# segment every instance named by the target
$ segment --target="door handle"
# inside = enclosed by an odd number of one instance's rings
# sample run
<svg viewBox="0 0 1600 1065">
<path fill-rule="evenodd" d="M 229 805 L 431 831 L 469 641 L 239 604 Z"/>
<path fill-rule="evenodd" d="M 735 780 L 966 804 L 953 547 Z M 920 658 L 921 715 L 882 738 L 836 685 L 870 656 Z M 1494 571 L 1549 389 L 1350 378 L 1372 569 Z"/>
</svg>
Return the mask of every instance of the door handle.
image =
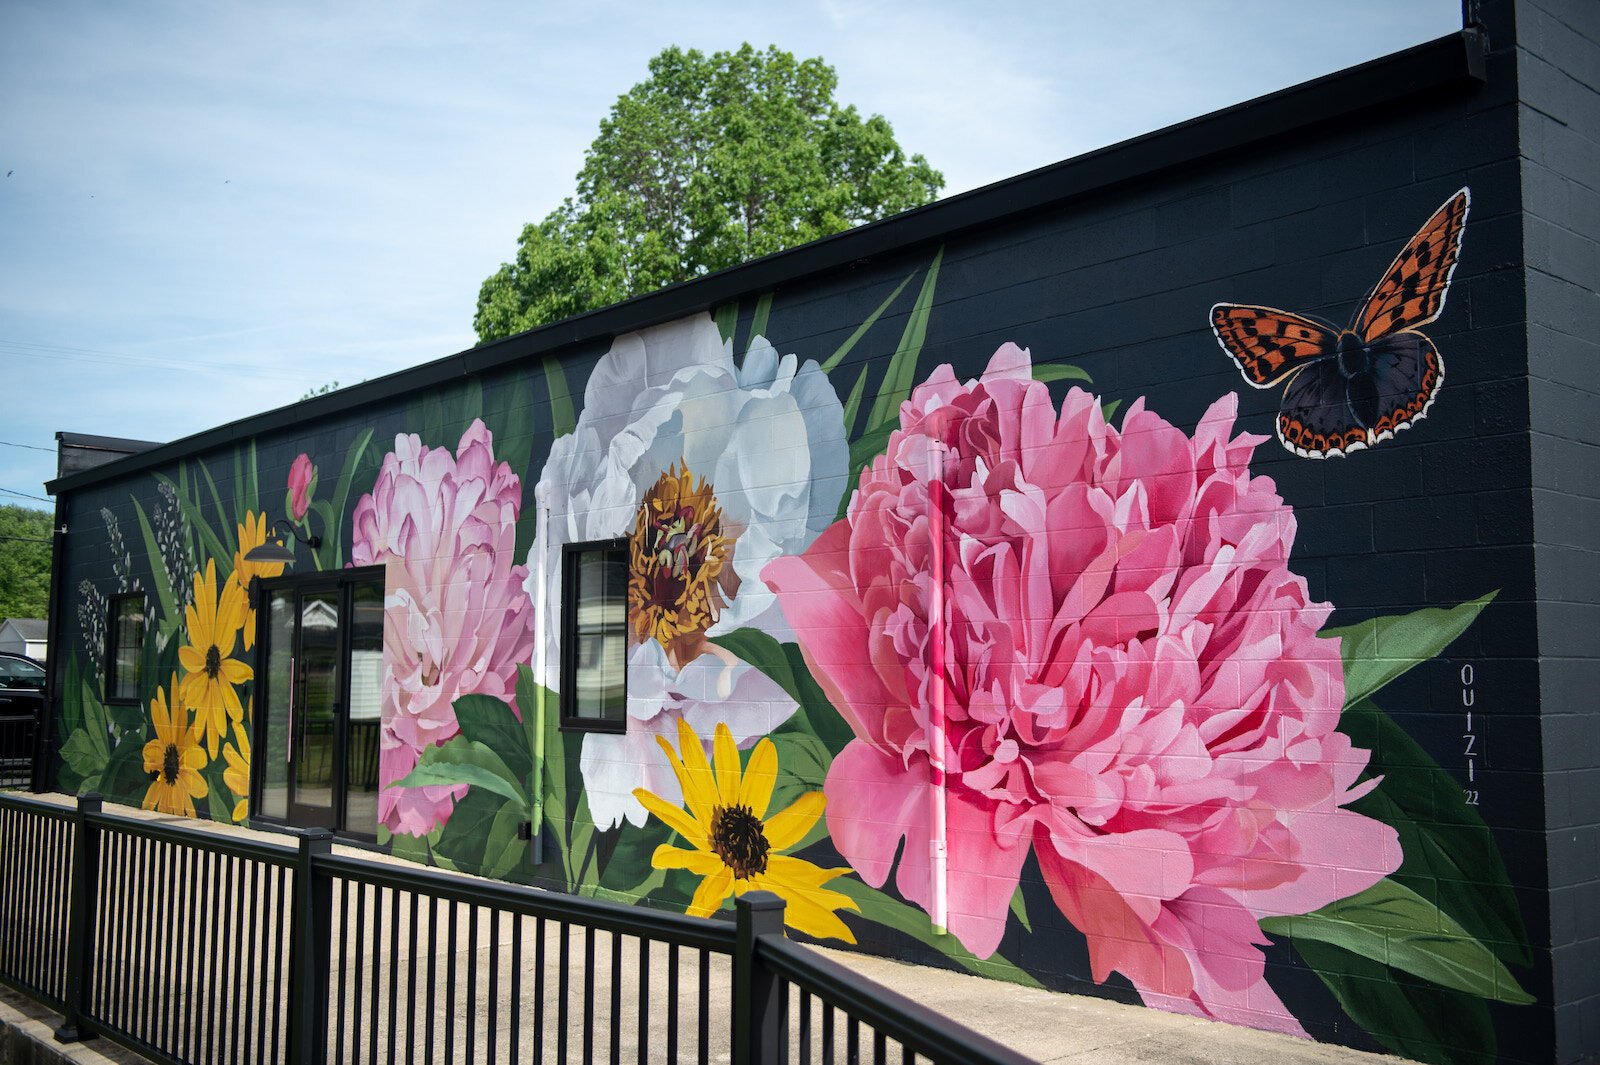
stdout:
<svg viewBox="0 0 1600 1065">
<path fill-rule="evenodd" d="M 294 740 L 295 698 L 296 664 L 295 657 L 291 655 L 289 675 L 288 710 L 288 717 L 286 734 L 285 755 L 286 764 L 292 763 L 293 759 Z"/>
</svg>

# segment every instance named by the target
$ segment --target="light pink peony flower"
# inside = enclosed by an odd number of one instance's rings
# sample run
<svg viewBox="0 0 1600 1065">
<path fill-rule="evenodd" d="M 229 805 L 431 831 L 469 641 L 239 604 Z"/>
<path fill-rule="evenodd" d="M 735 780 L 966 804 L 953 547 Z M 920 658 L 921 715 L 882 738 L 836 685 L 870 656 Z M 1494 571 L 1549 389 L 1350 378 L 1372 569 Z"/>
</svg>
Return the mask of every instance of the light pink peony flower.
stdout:
<svg viewBox="0 0 1600 1065">
<path fill-rule="evenodd" d="M 422 445 L 416 435 L 396 435 L 394 451 L 386 456 L 372 493 L 361 497 L 354 512 L 352 566 L 389 563 L 386 584 L 379 818 L 391 831 L 421 836 L 444 822 L 467 787 L 396 788 L 391 786 L 414 768 L 424 748 L 445 742 L 460 731 L 452 703 L 463 694 L 499 697 L 514 708 L 517 663 L 530 657 L 533 645 L 532 604 L 522 587 L 526 568 L 512 564 L 521 498 L 520 481 L 507 464 L 494 462 L 492 435 L 480 420 L 472 422 L 455 453 Z"/>
<path fill-rule="evenodd" d="M 288 478 L 287 489 L 288 498 L 287 510 L 296 521 L 303 520 L 309 508 L 317 483 L 318 472 L 307 454 L 302 453 L 293 461 Z"/>
<path fill-rule="evenodd" d="M 1231 436 L 1237 397 L 1215 402 L 1191 438 L 1135 401 L 1120 432 L 1106 423 L 1096 397 L 1074 388 L 1057 416 L 1046 386 L 1033 382 L 1028 352 L 1009 344 L 997 351 L 981 380 L 959 385 L 946 365 L 913 393 L 886 450 L 863 474 L 847 514 L 799 556 L 778 559 L 764 569 L 815 675 L 857 735 L 833 762 L 826 784 L 831 840 L 867 883 L 882 885 L 904 839 L 896 883 L 908 901 L 930 906 L 931 509 L 943 513 L 949 929 L 980 957 L 996 950 L 1030 848 L 1061 911 L 1086 936 L 1095 980 L 1119 970 L 1151 1005 L 1305 1035 L 1265 981 L 1260 918 L 1307 912 L 1369 887 L 1400 864 L 1396 832 L 1343 807 L 1372 787 L 1355 783 L 1369 756 L 1335 730 L 1345 690 L 1337 641 L 1316 636 L 1332 607 L 1309 600 L 1305 581 L 1287 569 L 1296 521 L 1267 478 L 1250 476 L 1247 463 L 1263 437 Z M 929 477 L 935 441 L 944 445 L 942 480 Z"/>
</svg>

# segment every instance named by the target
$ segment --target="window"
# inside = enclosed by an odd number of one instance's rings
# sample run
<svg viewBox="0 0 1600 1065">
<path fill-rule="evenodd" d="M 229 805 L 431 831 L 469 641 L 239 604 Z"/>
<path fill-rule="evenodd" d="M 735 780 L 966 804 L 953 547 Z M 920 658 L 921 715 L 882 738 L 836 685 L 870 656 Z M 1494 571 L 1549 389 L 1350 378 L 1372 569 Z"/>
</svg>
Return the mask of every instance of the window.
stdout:
<svg viewBox="0 0 1600 1065">
<path fill-rule="evenodd" d="M 137 702 L 140 697 L 144 643 L 146 626 L 144 597 L 141 593 L 111 599 L 106 660 L 106 701 L 111 702 Z"/>
<path fill-rule="evenodd" d="M 561 640 L 561 727 L 569 730 L 623 732 L 626 728 L 626 693 L 628 548 L 626 540 L 566 545 L 563 554 Z"/>
</svg>

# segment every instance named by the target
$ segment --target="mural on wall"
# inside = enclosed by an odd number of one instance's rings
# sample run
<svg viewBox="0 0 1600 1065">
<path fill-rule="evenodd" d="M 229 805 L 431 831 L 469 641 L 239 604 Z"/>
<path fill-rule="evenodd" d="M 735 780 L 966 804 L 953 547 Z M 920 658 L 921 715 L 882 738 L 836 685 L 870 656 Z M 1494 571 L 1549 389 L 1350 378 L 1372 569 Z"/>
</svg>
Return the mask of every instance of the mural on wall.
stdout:
<svg viewBox="0 0 1600 1065">
<path fill-rule="evenodd" d="M 378 836 L 398 856 L 709 917 L 750 889 L 780 894 L 792 930 L 825 941 L 907 945 L 983 974 L 1030 984 L 1115 983 L 1155 1007 L 1307 1035 L 1308 1006 L 1275 983 L 1290 964 L 1312 971 L 1351 1020 L 1388 1048 L 1426 1060 L 1492 1060 L 1497 1035 L 1489 1004 L 1531 1003 L 1517 976 L 1533 962 L 1517 901 L 1487 827 L 1453 780 L 1381 705 L 1389 684 L 1444 653 L 1497 596 L 1334 627 L 1295 563 L 1300 516 L 1256 465 L 1265 437 L 1238 431 L 1238 394 L 1217 395 L 1191 432 L 1137 396 L 1102 397 L 1084 370 L 1008 342 L 979 353 L 967 380 L 953 363 L 921 364 L 944 252 L 901 282 L 833 351 L 791 352 L 769 338 L 772 297 L 617 337 L 598 360 L 555 362 L 489 390 L 476 382 L 416 401 L 376 468 L 364 466 L 370 428 L 347 454 L 300 455 L 289 468 L 282 517 L 324 537 L 316 567 L 387 564 Z M 145 677 L 172 677 L 135 712 L 101 704 L 92 669 L 70 663 L 63 783 L 227 820 L 245 816 L 251 686 L 244 550 L 271 524 L 256 503 L 253 450 L 235 456 L 238 497 L 226 513 L 203 463 L 179 465 L 166 527 L 136 508 L 155 598 Z M 1408 243 L 1345 330 L 1272 309 L 1220 303 L 1212 311 L 1217 337 L 1253 386 L 1285 385 L 1279 439 L 1299 455 L 1345 454 L 1383 441 L 1425 414 L 1444 376 L 1438 348 L 1417 330 L 1441 315 L 1469 204 L 1463 188 Z M 612 538 L 627 543 L 626 732 L 560 729 L 562 548 Z M 332 499 L 317 498 L 318 464 L 344 469 Z M 547 843 L 543 865 L 530 863 L 527 825 Z M 1061 949 L 1018 950 L 1032 935 L 1059 940 Z"/>
<path fill-rule="evenodd" d="M 175 477 L 153 474 L 155 509 L 148 513 L 138 493 L 130 497 L 149 579 L 146 593 L 114 511 L 101 510 L 117 584 L 108 594 L 86 578 L 80 590 L 79 615 L 85 643 L 68 654 L 62 700 L 60 785 L 69 791 L 94 791 L 150 810 L 238 823 L 248 817 L 256 614 L 248 593 L 252 579 L 281 576 L 284 564 L 245 561 L 245 554 L 266 542 L 273 521 L 260 505 L 254 444 L 238 448 L 232 457 L 231 506 L 225 504 L 212 470 L 199 459 L 177 463 Z M 303 531 L 315 530 L 325 543 L 312 557 L 317 569 L 338 567 L 346 497 L 370 436 L 368 431 L 350 448 L 334 500 L 313 500 L 317 476 L 307 455 L 295 461 L 289 478 L 285 517 Z M 142 592 L 144 629 L 139 673 L 147 690 L 129 701 L 105 698 L 105 620 L 110 596 Z"/>
</svg>

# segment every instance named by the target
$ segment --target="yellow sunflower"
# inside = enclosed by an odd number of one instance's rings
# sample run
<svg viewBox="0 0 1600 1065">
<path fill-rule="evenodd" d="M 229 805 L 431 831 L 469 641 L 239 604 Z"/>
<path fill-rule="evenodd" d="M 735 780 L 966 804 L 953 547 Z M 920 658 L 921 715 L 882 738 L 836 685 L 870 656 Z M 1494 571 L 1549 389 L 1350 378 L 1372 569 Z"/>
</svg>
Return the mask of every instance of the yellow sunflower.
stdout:
<svg viewBox="0 0 1600 1065">
<path fill-rule="evenodd" d="M 245 559 L 247 553 L 266 542 L 267 526 L 264 513 L 256 514 L 247 511 L 244 522 L 236 526 L 238 534 L 238 546 L 233 559 L 233 570 L 229 580 L 238 586 L 246 601 L 246 612 L 242 635 L 243 648 L 248 651 L 253 648 L 255 637 L 255 613 L 249 606 L 249 590 L 252 578 L 258 577 L 266 579 L 280 576 L 284 570 L 284 564 L 280 562 L 252 562 Z"/>
<path fill-rule="evenodd" d="M 662 843 L 653 854 L 652 865 L 659 869 L 681 868 L 703 878 L 686 913 L 692 916 L 711 916 L 730 895 L 741 895 L 750 890 L 769 890 L 786 900 L 785 924 L 817 938 L 837 938 L 854 944 L 854 936 L 835 911 L 860 908 L 847 896 L 822 885 L 850 869 L 828 869 L 780 852 L 799 843 L 817 822 L 826 804 L 822 791 L 807 792 L 783 811 L 767 816 L 778 768 L 776 747 L 765 738 L 756 745 L 742 774 L 737 747 L 726 724 L 717 724 L 713 747 L 714 768 L 707 761 L 702 743 L 687 723 L 679 721 L 679 752 L 663 738 L 657 737 L 682 787 L 685 808 L 680 808 L 641 788 L 632 793 L 648 810 L 692 845 L 693 851 Z"/>
<path fill-rule="evenodd" d="M 214 758 L 230 717 L 236 720 L 242 717 L 243 709 L 234 686 L 252 678 L 253 670 L 248 664 L 229 658 L 247 610 L 244 593 L 232 580 L 223 584 L 219 598 L 214 560 L 208 560 L 204 574 L 196 573 L 194 585 L 194 604 L 185 607 L 189 643 L 179 649 L 179 660 L 186 674 L 182 682 L 182 696 L 186 703 L 194 708 L 204 732 L 210 758 Z"/>
<path fill-rule="evenodd" d="M 226 765 L 223 774 L 223 782 L 233 793 L 237 800 L 230 815 L 235 823 L 243 822 L 247 818 L 250 775 L 251 749 L 248 732 L 251 713 L 248 707 L 242 721 L 236 722 L 233 732 L 234 743 L 223 747 L 222 752 Z"/>
<path fill-rule="evenodd" d="M 159 690 L 150 704 L 153 725 L 156 737 L 143 747 L 143 768 L 154 776 L 141 805 L 145 809 L 193 817 L 196 813 L 194 800 L 208 795 L 208 786 L 200 774 L 208 760 L 200 745 L 200 724 L 193 720 L 188 706 L 184 703 L 177 676 L 173 674 L 169 688 L 172 693 L 172 707 L 169 715 L 166 692 Z"/>
</svg>

